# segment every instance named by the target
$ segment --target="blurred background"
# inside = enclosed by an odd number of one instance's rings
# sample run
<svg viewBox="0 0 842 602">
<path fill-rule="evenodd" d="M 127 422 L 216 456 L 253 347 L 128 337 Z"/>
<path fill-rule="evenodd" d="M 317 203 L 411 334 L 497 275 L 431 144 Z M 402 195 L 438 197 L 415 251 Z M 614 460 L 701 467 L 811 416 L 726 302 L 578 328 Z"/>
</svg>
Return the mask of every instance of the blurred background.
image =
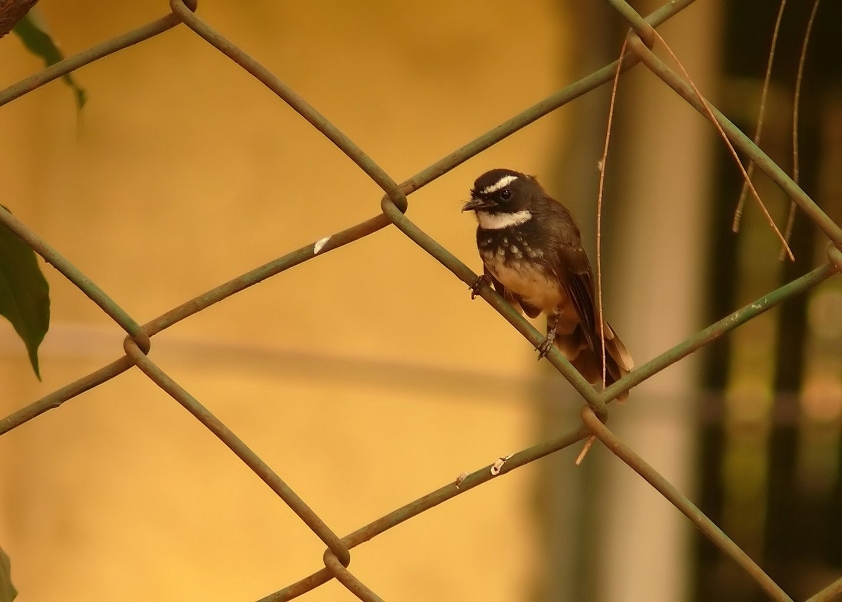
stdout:
<svg viewBox="0 0 842 602">
<path fill-rule="evenodd" d="M 257 285 L 155 336 L 150 357 L 238 434 L 341 535 L 496 459 L 577 425 L 580 398 L 502 318 L 404 235 L 389 228 Z M 56 81 L 0 109 L 4 204 L 142 323 L 243 272 L 378 213 L 381 192 L 360 170 L 262 85 L 183 26 L 77 71 L 90 100 L 77 114 L 70 89 Z M 6 434 L 0 441 L 0 543 L 10 557 L 19 600 L 257 599 L 320 568 L 323 545 L 287 507 L 210 433 L 135 369 Z M 626 28 L 606 3 L 588 0 L 385 3 L 200 2 L 199 15 L 286 81 L 400 182 L 564 86 L 616 58 Z M 696 503 L 795 598 L 808 597 L 841 574 L 842 291 L 838 277 L 752 322 L 635 388 L 627 405 L 612 409 L 611 428 Z M 353 551 L 353 572 L 386 600 L 591 601 L 762 600 L 756 586 L 654 490 L 598 444 L 577 468 L 578 445 L 506 475 L 400 525 Z M 640 65 L 621 79 L 604 208 L 603 260 L 606 313 L 640 366 L 695 331 L 823 262 L 825 238 L 801 215 L 794 224 L 795 263 L 779 263 L 775 236 L 750 201 L 738 236 L 730 232 L 741 176 L 708 123 Z M 473 158 L 410 197 L 409 218 L 477 271 L 473 220 L 459 211 L 476 176 L 493 167 L 509 167 L 534 174 L 577 215 L 594 259 L 597 168 L 604 140 L 609 91 L 604 88 L 575 101 Z M 777 5 L 759 0 L 700 0 L 660 29 L 699 87 L 746 132 L 753 132 Z M 48 265 L 43 267 L 51 287 L 52 325 L 40 352 L 43 383 L 32 375 L 23 345 L 7 323 L 0 324 L 0 407 L 4 416 L 122 355 L 120 328 Z M 840 222 L 842 115 L 839 3 L 824 2 L 819 9 L 806 65 L 801 112 L 801 186 Z M 43 2 L 38 5 L 67 56 L 167 13 L 167 3 Z M 791 169 L 791 95 L 811 2 L 795 3 L 785 12 L 762 146 L 783 168 Z M 39 70 L 39 62 L 10 35 L 0 41 L 0 87 Z M 778 224 L 785 223 L 789 201 L 761 175 L 756 184 Z M 351 594 L 334 581 L 304 596 L 308 600 L 351 600 Z M 634 5 L 643 14 L 659 6 L 649 0 Z"/>
</svg>

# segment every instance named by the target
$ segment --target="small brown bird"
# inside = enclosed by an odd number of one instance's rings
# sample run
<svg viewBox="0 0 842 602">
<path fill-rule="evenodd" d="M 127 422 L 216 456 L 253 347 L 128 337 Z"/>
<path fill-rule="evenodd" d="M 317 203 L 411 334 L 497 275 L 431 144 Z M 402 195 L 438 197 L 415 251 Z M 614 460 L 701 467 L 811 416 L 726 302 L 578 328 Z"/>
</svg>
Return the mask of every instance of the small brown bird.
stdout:
<svg viewBox="0 0 842 602">
<path fill-rule="evenodd" d="M 506 169 L 496 169 L 479 176 L 462 211 L 474 211 L 478 220 L 477 245 L 484 267 L 484 278 L 513 306 L 533 319 L 543 312 L 547 315 L 547 335 L 539 349 L 539 360 L 554 344 L 587 381 L 595 385 L 602 382 L 602 348 L 592 273 L 587 255 L 581 245 L 579 229 L 569 211 L 545 191 L 534 177 Z M 606 362 L 606 384 L 610 385 L 633 369 L 633 359 L 607 322 L 603 320 Z M 627 393 L 617 399 L 624 402 Z"/>
</svg>

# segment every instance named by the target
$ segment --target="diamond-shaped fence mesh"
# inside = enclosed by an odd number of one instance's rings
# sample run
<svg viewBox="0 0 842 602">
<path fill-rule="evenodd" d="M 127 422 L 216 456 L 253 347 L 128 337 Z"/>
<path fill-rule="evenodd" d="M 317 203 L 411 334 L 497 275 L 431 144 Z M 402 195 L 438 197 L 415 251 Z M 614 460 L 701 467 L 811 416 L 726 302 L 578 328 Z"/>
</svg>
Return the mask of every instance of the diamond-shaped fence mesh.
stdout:
<svg viewBox="0 0 842 602">
<path fill-rule="evenodd" d="M 455 151 L 402 183 L 396 182 L 358 146 L 285 83 L 196 15 L 196 2 L 170 0 L 171 14 L 68 58 L 0 92 L 0 106 L 78 68 L 183 24 L 264 84 L 339 148 L 385 192 L 378 211 L 369 219 L 249 271 L 141 325 L 111 299 L 107 293 L 25 225 L 5 210 L 0 210 L 0 221 L 89 297 L 126 332 L 123 357 L 17 411 L 0 421 L 1 435 L 136 366 L 214 434 L 277 494 L 325 545 L 324 568 L 264 598 L 267 602 L 293 599 L 335 578 L 361 600 L 379 600 L 376 584 L 365 585 L 348 569 L 352 549 L 405 521 L 491 480 L 593 435 L 683 513 L 713 543 L 753 578 L 772 600 L 784 601 L 792 599 L 739 547 L 678 490 L 613 434 L 605 424 L 611 400 L 695 351 L 782 302 L 821 283 L 842 268 L 842 231 L 781 168 L 713 106 L 711 112 L 733 144 L 760 167 L 800 208 L 828 238 L 827 261 L 805 275 L 769 293 L 701 331 L 638 368 L 603 391 L 596 391 L 554 348 L 548 356 L 549 361 L 572 384 L 584 400 L 580 427 L 502 459 L 405 505 L 342 537 L 316 514 L 288 484 L 223 423 L 157 365 L 149 355 L 154 335 L 253 285 L 391 225 L 397 228 L 467 285 L 474 285 L 478 276 L 404 215 L 410 194 L 518 130 L 612 80 L 619 64 L 612 63 L 568 86 Z M 657 46 L 652 30 L 691 4 L 694 0 L 671 0 L 644 19 L 624 0 L 609 0 L 609 4 L 631 25 L 622 71 L 641 63 L 708 119 L 711 113 L 689 83 L 658 58 L 652 49 Z M 488 286 L 478 293 L 533 344 L 539 344 L 544 337 Z M 836 599 L 842 592 L 842 578 L 809 599 L 814 602 Z"/>
</svg>

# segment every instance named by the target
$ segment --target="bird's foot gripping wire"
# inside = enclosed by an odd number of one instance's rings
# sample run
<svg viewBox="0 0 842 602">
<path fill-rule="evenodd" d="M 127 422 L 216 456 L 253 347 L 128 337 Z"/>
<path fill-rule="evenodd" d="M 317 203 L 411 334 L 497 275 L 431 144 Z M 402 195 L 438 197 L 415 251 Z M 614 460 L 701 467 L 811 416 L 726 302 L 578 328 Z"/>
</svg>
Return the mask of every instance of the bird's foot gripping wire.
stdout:
<svg viewBox="0 0 842 602">
<path fill-rule="evenodd" d="M 547 335 L 540 345 L 536 348 L 538 351 L 538 360 L 542 359 L 547 355 L 554 344 L 555 338 L 555 330 L 553 329 L 547 333 Z"/>
<path fill-rule="evenodd" d="M 486 274 L 482 274 L 476 279 L 473 284 L 469 286 L 471 293 L 471 300 L 475 299 L 483 285 L 491 286 L 491 280 Z"/>
</svg>

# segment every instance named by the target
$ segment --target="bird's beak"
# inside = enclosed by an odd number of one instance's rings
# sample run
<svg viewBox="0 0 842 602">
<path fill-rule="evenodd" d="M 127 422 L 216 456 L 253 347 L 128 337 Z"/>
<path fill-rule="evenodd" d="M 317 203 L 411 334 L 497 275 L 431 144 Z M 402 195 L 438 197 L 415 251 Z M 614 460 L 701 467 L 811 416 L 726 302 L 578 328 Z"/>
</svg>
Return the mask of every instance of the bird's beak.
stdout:
<svg viewBox="0 0 842 602">
<path fill-rule="evenodd" d="M 490 208 L 496 206 L 496 202 L 475 197 L 473 197 L 463 206 L 462 211 L 475 211 Z"/>
</svg>

